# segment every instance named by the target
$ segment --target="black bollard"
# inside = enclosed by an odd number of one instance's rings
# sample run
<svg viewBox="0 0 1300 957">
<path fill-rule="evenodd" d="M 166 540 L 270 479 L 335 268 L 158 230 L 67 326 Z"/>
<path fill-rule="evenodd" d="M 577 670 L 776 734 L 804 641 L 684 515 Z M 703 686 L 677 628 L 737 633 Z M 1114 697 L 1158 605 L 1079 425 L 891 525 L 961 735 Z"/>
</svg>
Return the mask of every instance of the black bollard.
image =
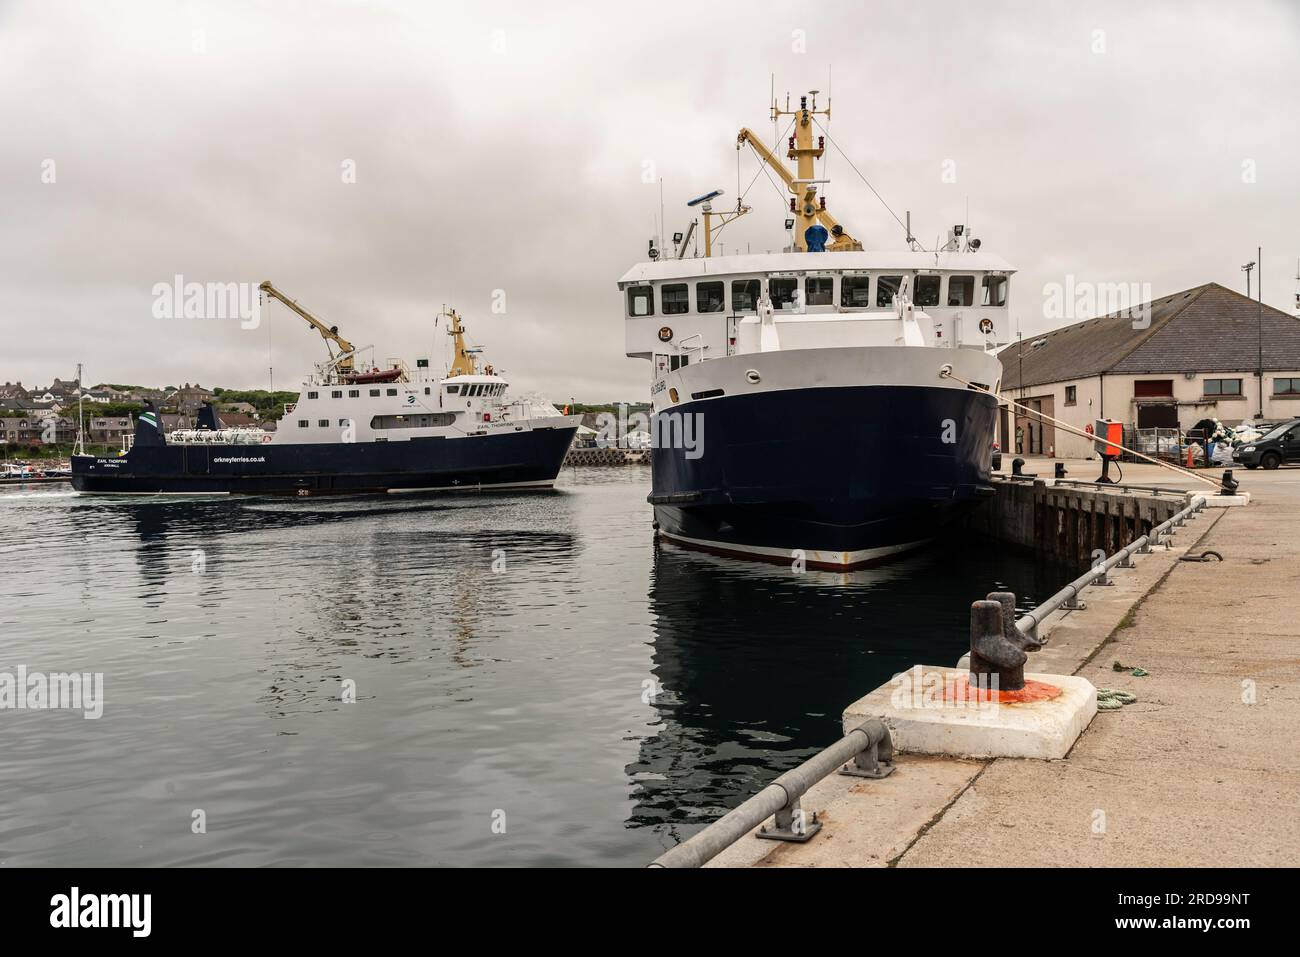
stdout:
<svg viewBox="0 0 1300 957">
<path fill-rule="evenodd" d="M 1040 651 L 1044 644 L 1039 640 L 1023 634 L 1016 626 L 1016 597 L 1014 593 L 1006 591 L 990 592 L 987 596 L 987 600 L 999 602 L 1002 610 L 1003 634 L 1008 641 L 1026 652 Z"/>
<path fill-rule="evenodd" d="M 1014 691 L 1025 687 L 1024 665 L 1027 660 L 1026 652 L 1005 637 L 1003 626 L 1003 607 L 1000 601 L 983 600 L 974 602 L 971 607 L 970 661 L 969 666 L 972 685 L 979 686 L 979 675 L 996 675 L 996 683 L 990 677 L 986 686 L 991 689 Z"/>
</svg>

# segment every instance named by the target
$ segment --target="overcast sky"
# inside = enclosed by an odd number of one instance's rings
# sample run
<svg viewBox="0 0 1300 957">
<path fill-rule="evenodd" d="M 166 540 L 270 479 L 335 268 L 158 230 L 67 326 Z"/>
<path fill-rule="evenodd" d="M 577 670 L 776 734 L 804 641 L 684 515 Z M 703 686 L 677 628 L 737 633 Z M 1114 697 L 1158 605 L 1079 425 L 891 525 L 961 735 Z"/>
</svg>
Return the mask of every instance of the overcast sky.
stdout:
<svg viewBox="0 0 1300 957">
<path fill-rule="evenodd" d="M 684 201 L 715 186 L 736 195 L 736 130 L 743 125 L 771 135 L 767 106 L 772 73 L 779 93 L 829 89 L 835 99 L 831 134 L 896 211 L 911 209 L 915 234 L 926 244 L 966 215 L 986 246 L 1016 266 L 1011 303 L 1027 334 L 1046 329 L 1044 285 L 1064 281 L 1146 283 L 1157 296 L 1212 280 L 1243 289 L 1242 265 L 1264 246 L 1264 301 L 1290 309 L 1300 248 L 1300 3 L 1151 2 L 627 3 L 176 2 L 0 2 L 0 378 L 43 385 L 85 363 L 87 381 L 266 388 L 269 349 L 278 387 L 289 388 L 325 353 L 320 339 L 279 305 L 266 307 L 262 329 L 244 330 L 236 319 L 155 319 L 153 285 L 166 281 L 274 283 L 380 357 L 429 355 L 440 304 L 455 304 L 475 339 L 518 388 L 581 401 L 644 399 L 649 365 L 625 358 L 617 278 L 644 255 L 659 207 L 658 176 L 663 178 L 669 233 L 688 222 Z M 838 219 L 870 248 L 901 248 L 901 230 L 839 155 L 832 152 L 826 196 Z M 762 176 L 747 196 L 755 212 L 723 234 L 728 247 L 779 248 L 783 203 Z M 748 150 L 741 156 L 742 189 L 758 169 Z M 491 312 L 494 290 L 505 291 L 505 314 Z"/>
</svg>

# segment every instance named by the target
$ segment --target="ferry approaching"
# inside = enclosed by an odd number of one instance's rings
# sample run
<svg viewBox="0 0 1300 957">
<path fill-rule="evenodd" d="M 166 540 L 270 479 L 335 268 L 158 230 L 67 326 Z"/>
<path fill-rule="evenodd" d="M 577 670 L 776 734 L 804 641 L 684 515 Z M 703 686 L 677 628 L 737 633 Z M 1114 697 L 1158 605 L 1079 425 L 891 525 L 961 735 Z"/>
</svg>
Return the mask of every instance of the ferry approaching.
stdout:
<svg viewBox="0 0 1300 957">
<path fill-rule="evenodd" d="M 984 250 L 965 224 L 952 227 L 942 247 L 925 251 L 907 231 L 906 249 L 867 252 L 828 211 L 814 168 L 828 141 L 814 90 L 793 110 L 772 105 L 772 121 L 790 120 L 784 142 L 794 173 L 747 128 L 739 131 L 737 150 L 749 146 L 784 182 L 792 197 L 785 225 L 791 240 L 782 252 L 716 256 L 713 248 L 718 230 L 751 210 L 740 197 L 734 209 L 713 211 L 720 189 L 690 202 L 703 211 L 703 256 L 686 257 L 695 222 L 670 259 L 652 244 L 649 258 L 621 277 L 627 355 L 651 361 L 654 449 L 652 502 L 659 535 L 683 545 L 721 553 L 837 569 L 862 566 L 924 543 L 968 506 L 992 491 L 989 481 L 998 400 L 955 381 L 961 379 L 998 392 L 1002 368 L 994 350 L 1008 341 L 1008 264 Z"/>
<path fill-rule="evenodd" d="M 508 382 L 489 365 L 479 371 L 474 350 L 465 346 L 463 325 L 454 309 L 444 312 L 455 358 L 442 375 L 431 369 L 429 359 L 418 359 L 413 374 L 403 361 L 389 360 L 385 367 L 357 363 L 358 349 L 266 281 L 260 291 L 284 303 L 322 334 L 331 357 L 304 380 L 297 402 L 288 406 L 276 432 L 223 428 L 213 406 L 201 409 L 197 428 L 164 435 L 159 414 L 152 404 L 139 416 L 130 448 L 119 457 L 73 456 L 71 481 L 77 492 L 118 494 L 209 493 L 313 495 L 370 492 L 468 491 L 551 487 L 579 425 L 579 416 L 562 416 L 552 408 L 507 399 Z"/>
</svg>

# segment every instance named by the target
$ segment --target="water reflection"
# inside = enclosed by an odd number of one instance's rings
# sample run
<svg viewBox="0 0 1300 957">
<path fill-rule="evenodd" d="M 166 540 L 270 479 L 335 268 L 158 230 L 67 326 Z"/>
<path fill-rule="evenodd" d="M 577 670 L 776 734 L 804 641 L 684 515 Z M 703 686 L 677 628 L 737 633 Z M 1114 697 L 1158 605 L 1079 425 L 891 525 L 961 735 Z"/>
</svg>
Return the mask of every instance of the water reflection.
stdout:
<svg viewBox="0 0 1300 957">
<path fill-rule="evenodd" d="M 659 724 L 642 742 L 637 760 L 627 766 L 634 804 L 627 826 L 655 828 L 665 848 L 760 790 L 776 776 L 839 737 L 842 708 L 916 662 L 951 664 L 966 650 L 969 603 L 996 588 L 1011 588 L 1028 608 L 1036 596 L 1056 590 L 1057 574 L 1024 556 L 999 554 L 993 563 L 985 546 L 949 542 L 887 565 L 843 574 L 811 571 L 797 575 L 786 567 L 719 559 L 666 544 L 657 549 L 649 595 L 653 634 L 653 672 L 662 691 L 653 702 Z"/>
</svg>

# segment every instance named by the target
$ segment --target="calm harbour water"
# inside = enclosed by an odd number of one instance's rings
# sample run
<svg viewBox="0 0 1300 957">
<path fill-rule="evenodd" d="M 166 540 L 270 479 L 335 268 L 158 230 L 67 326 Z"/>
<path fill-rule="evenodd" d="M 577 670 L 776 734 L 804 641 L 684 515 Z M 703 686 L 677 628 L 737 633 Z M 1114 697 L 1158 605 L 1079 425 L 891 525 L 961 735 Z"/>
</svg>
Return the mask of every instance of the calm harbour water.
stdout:
<svg viewBox="0 0 1300 957">
<path fill-rule="evenodd" d="M 1053 592 L 1070 574 L 1017 554 L 949 543 L 880 569 L 838 575 L 718 559 L 653 544 L 646 468 L 566 470 L 556 492 L 496 497 L 317 499 L 111 499 L 78 497 L 65 489 L 0 490 L 0 670 L 104 672 L 104 712 L 97 721 L 71 711 L 0 710 L 0 865 L 642 865 L 838 737 L 841 708 L 916 661 L 951 663 L 965 650 L 969 602 L 998 586 L 1015 589 L 1024 605 Z M 356 703 L 341 701 L 344 680 L 355 682 Z M 206 833 L 191 832 L 196 809 L 206 815 Z"/>
</svg>

